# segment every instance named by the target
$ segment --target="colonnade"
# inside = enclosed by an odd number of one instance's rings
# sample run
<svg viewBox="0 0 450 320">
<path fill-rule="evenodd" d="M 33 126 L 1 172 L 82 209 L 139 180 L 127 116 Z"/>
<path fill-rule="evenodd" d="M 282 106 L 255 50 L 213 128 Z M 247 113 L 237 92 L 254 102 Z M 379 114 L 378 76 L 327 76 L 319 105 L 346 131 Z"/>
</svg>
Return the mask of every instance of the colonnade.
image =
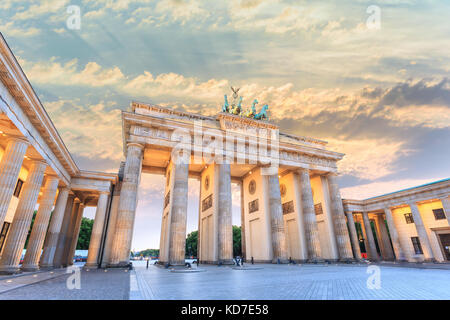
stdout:
<svg viewBox="0 0 450 320">
<path fill-rule="evenodd" d="M 160 262 L 171 265 L 184 265 L 185 251 L 188 181 L 188 165 L 170 162 L 166 172 L 167 182 L 161 235 Z M 108 266 L 125 266 L 129 261 L 129 257 L 137 199 L 138 186 L 142 169 L 142 162 L 144 145 L 137 143 L 128 143 L 127 152 L 120 197 L 115 225 L 116 229 L 114 233 Z M 212 164 L 217 167 L 215 176 L 214 189 L 214 201 L 211 200 L 214 212 L 214 226 L 215 235 L 211 238 L 215 246 L 212 250 L 213 254 L 210 262 L 222 264 L 231 262 L 233 258 L 232 243 L 231 198 L 231 172 L 229 164 Z M 270 243 L 273 262 L 284 262 L 288 260 L 286 237 L 281 200 L 279 177 L 275 174 L 266 177 L 267 187 L 268 215 L 270 219 Z M 321 253 L 320 244 L 310 180 L 310 173 L 308 169 L 297 169 L 298 173 L 304 225 L 304 231 L 307 241 L 307 259 L 312 262 L 323 260 Z M 344 261 L 350 261 L 354 259 L 345 216 L 335 174 L 331 173 L 327 175 L 330 197 L 329 201 L 339 260 Z M 207 194 L 201 189 L 200 208 L 204 199 L 207 206 Z M 201 238 L 207 236 L 199 232 L 199 250 Z"/>
<path fill-rule="evenodd" d="M 394 222 L 393 209 L 398 208 L 405 207 L 409 208 L 412 218 L 410 222 L 414 227 L 414 230 L 420 243 L 422 260 L 426 262 L 436 261 L 436 257 L 433 251 L 430 235 L 425 226 L 423 218 L 419 210 L 418 203 L 414 201 L 408 201 L 404 203 L 398 204 L 394 207 L 387 206 L 381 210 L 377 210 L 370 212 L 369 210 L 361 211 L 347 211 L 346 213 L 349 224 L 350 234 L 355 255 L 360 260 L 361 254 L 359 242 L 363 240 L 368 256 L 371 261 L 388 260 L 404 261 L 413 260 L 411 254 L 407 254 L 408 250 L 401 241 L 398 228 Z M 444 196 L 436 200 L 441 201 L 445 215 L 448 221 L 450 215 L 449 196 Z M 358 239 L 357 231 L 355 227 L 354 219 L 354 215 L 363 217 L 358 221 L 362 223 L 363 227 L 363 235 L 364 239 Z M 373 216 L 373 220 L 369 218 L 369 212 Z M 374 237 L 374 233 L 376 235 L 377 243 Z M 372 228 L 372 222 L 375 229 Z"/>
<path fill-rule="evenodd" d="M 55 175 L 45 173 L 48 167 L 44 160 L 28 158 L 28 175 L 21 189 L 16 209 L 1 253 L 0 264 L 0 274 L 12 274 L 22 271 L 32 271 L 42 268 L 50 268 L 72 265 L 85 204 L 71 191 L 70 186 L 59 186 L 61 180 Z M 0 226 L 3 226 L 24 159 L 29 144 L 24 138 L 8 136 L 4 153 L 0 161 Z M 97 212 L 90 244 L 89 266 L 97 264 L 99 247 L 109 193 L 100 193 L 97 209 Z M 26 249 L 27 249 L 21 266 L 21 258 L 35 209 L 38 204 L 38 199 L 40 199 L 38 208 Z"/>
</svg>

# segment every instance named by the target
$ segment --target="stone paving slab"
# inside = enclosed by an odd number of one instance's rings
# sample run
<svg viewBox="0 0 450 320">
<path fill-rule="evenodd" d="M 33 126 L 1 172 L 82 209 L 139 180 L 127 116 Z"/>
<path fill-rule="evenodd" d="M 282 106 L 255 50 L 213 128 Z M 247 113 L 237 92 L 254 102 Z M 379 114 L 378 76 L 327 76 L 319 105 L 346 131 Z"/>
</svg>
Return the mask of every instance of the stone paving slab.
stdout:
<svg viewBox="0 0 450 320">
<path fill-rule="evenodd" d="M 0 278 L 0 293 L 4 293 L 14 289 L 30 285 L 51 279 L 64 275 L 67 271 L 64 269 L 55 269 L 57 270 L 48 271 L 26 272 L 25 273 L 9 276 L 4 276 Z"/>
<path fill-rule="evenodd" d="M 377 299 L 382 300 L 405 299 L 450 299 L 450 271 L 437 269 L 418 269 L 387 266 L 380 266 L 381 289 L 368 289 L 367 282 L 369 275 L 367 265 L 306 265 L 257 265 L 263 269 L 255 270 L 242 270 L 238 272 L 229 267 L 223 267 L 200 265 L 207 271 L 199 274 L 174 274 L 163 269 L 151 266 L 147 269 L 135 264 L 136 279 L 139 287 L 146 286 L 146 290 L 151 291 L 152 295 L 142 295 L 143 299 L 195 299 L 199 300 L 218 299 L 227 299 L 245 300 L 249 299 L 268 300 L 367 300 Z"/>
<path fill-rule="evenodd" d="M 68 290 L 66 283 L 70 274 L 65 274 L 16 288 L 12 287 L 0 294 L 0 299 L 70 299 L 95 300 L 99 299 L 164 300 L 182 299 L 197 300 L 230 299 L 239 300 L 373 300 L 450 299 L 450 270 L 409 268 L 379 265 L 380 277 L 380 289 L 369 289 L 366 283 L 371 273 L 367 273 L 369 266 L 360 264 L 344 265 L 282 265 L 262 264 L 254 265 L 259 269 L 235 270 L 230 266 L 199 265 L 206 272 L 192 273 L 173 273 L 169 270 L 151 265 L 147 270 L 144 263 L 134 262 L 135 269 L 131 271 L 120 269 L 99 269 L 81 270 L 81 289 Z M 26 279 L 28 275 L 13 279 L 13 280 Z"/>
<path fill-rule="evenodd" d="M 42 281 L 38 283 L 30 284 L 25 287 L 20 287 L 0 294 L 0 300 L 98 300 L 126 300 L 130 299 L 130 271 L 121 269 L 110 269 L 106 270 L 100 269 L 94 269 L 84 270 L 80 268 L 80 289 L 69 289 L 67 285 L 67 278 L 74 274 L 65 272 L 61 276 Z"/>
</svg>

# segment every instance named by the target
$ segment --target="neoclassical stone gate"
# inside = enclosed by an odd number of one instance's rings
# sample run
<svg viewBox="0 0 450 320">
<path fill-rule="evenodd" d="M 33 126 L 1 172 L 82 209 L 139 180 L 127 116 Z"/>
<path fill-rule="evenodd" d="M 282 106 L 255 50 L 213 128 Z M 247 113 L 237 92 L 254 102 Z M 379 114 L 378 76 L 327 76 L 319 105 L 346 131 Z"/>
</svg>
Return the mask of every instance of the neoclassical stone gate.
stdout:
<svg viewBox="0 0 450 320">
<path fill-rule="evenodd" d="M 337 163 L 344 155 L 326 149 L 326 142 L 311 138 L 296 136 L 280 132 L 274 124 L 224 113 L 212 117 L 176 111 L 156 106 L 132 102 L 131 112 L 122 112 L 125 162 L 119 175 L 119 182 L 114 192 L 102 261 L 104 266 L 116 267 L 127 265 L 129 259 L 140 178 L 142 173 L 158 173 L 166 176 L 162 219 L 160 249 L 160 263 L 184 266 L 188 193 L 188 178 L 200 179 L 199 220 L 199 258 L 202 263 L 223 264 L 231 263 L 233 258 L 231 182 L 241 184 L 241 215 L 243 252 L 246 259 L 252 259 L 256 262 L 284 262 L 290 259 L 299 261 L 352 260 L 353 254 L 338 186 L 336 181 Z"/>
</svg>

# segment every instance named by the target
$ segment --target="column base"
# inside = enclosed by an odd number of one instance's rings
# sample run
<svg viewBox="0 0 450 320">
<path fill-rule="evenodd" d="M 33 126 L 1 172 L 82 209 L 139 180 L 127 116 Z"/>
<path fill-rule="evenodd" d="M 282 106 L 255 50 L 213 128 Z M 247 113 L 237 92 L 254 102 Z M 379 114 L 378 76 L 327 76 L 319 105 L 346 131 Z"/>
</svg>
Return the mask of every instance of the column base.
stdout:
<svg viewBox="0 0 450 320">
<path fill-rule="evenodd" d="M 83 269 L 88 268 L 95 269 L 93 268 L 97 268 L 100 266 L 96 263 L 86 263 L 83 267 Z"/>
<path fill-rule="evenodd" d="M 342 258 L 337 261 L 341 263 L 351 264 L 357 261 L 355 260 L 357 259 L 351 258 Z"/>
<path fill-rule="evenodd" d="M 130 263 L 132 267 L 132 264 L 128 261 L 121 261 L 121 262 L 113 264 L 107 264 L 106 268 L 130 268 Z"/>
<path fill-rule="evenodd" d="M 53 270 L 55 267 L 52 265 L 40 265 L 39 268 L 39 270 L 46 270 L 44 271 Z"/>
<path fill-rule="evenodd" d="M 308 258 L 307 263 L 314 264 L 321 264 L 326 263 L 325 259 L 319 258 L 312 258 L 314 259 L 309 259 Z"/>
<path fill-rule="evenodd" d="M 38 271 L 40 269 L 38 265 L 22 265 L 21 270 L 25 272 L 29 272 Z"/>
<path fill-rule="evenodd" d="M 233 259 L 222 259 L 224 260 L 219 260 L 218 263 L 218 265 L 234 265 L 234 263 L 235 263 Z"/>
<path fill-rule="evenodd" d="M 277 259 L 272 259 L 272 264 L 289 264 L 289 260 L 284 258 L 275 258 Z"/>
<path fill-rule="evenodd" d="M 10 275 L 22 273 L 22 270 L 17 266 L 7 266 L 5 267 L 0 267 L 0 275 Z"/>
</svg>

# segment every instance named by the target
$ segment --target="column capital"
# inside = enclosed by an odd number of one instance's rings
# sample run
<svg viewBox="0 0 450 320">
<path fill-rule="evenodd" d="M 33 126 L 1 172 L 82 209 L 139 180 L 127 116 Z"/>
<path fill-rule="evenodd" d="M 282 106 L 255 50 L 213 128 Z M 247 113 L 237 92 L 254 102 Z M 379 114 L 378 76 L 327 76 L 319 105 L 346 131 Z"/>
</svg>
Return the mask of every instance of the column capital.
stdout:
<svg viewBox="0 0 450 320">
<path fill-rule="evenodd" d="M 3 133 L 6 135 L 6 140 L 9 141 L 13 141 L 25 143 L 28 145 L 30 144 L 26 137 L 14 135 L 7 134 Z"/>
<path fill-rule="evenodd" d="M 99 195 L 109 195 L 110 193 L 110 191 L 101 191 L 100 190 Z"/>
<path fill-rule="evenodd" d="M 310 170 L 309 168 L 305 168 L 301 167 L 303 168 L 298 168 L 296 171 L 299 173 L 308 173 L 309 175 Z"/>
<path fill-rule="evenodd" d="M 41 165 L 47 166 L 47 162 L 44 160 L 43 159 L 29 158 L 29 159 L 32 164 Z"/>
<path fill-rule="evenodd" d="M 145 145 L 141 143 L 137 142 L 133 142 L 129 141 L 131 142 L 127 142 L 127 148 L 131 146 L 133 146 L 137 147 L 141 149 L 144 149 Z"/>
<path fill-rule="evenodd" d="M 75 199 L 74 197 L 74 203 L 81 203 L 81 200 L 75 196 L 74 195 Z"/>
</svg>

